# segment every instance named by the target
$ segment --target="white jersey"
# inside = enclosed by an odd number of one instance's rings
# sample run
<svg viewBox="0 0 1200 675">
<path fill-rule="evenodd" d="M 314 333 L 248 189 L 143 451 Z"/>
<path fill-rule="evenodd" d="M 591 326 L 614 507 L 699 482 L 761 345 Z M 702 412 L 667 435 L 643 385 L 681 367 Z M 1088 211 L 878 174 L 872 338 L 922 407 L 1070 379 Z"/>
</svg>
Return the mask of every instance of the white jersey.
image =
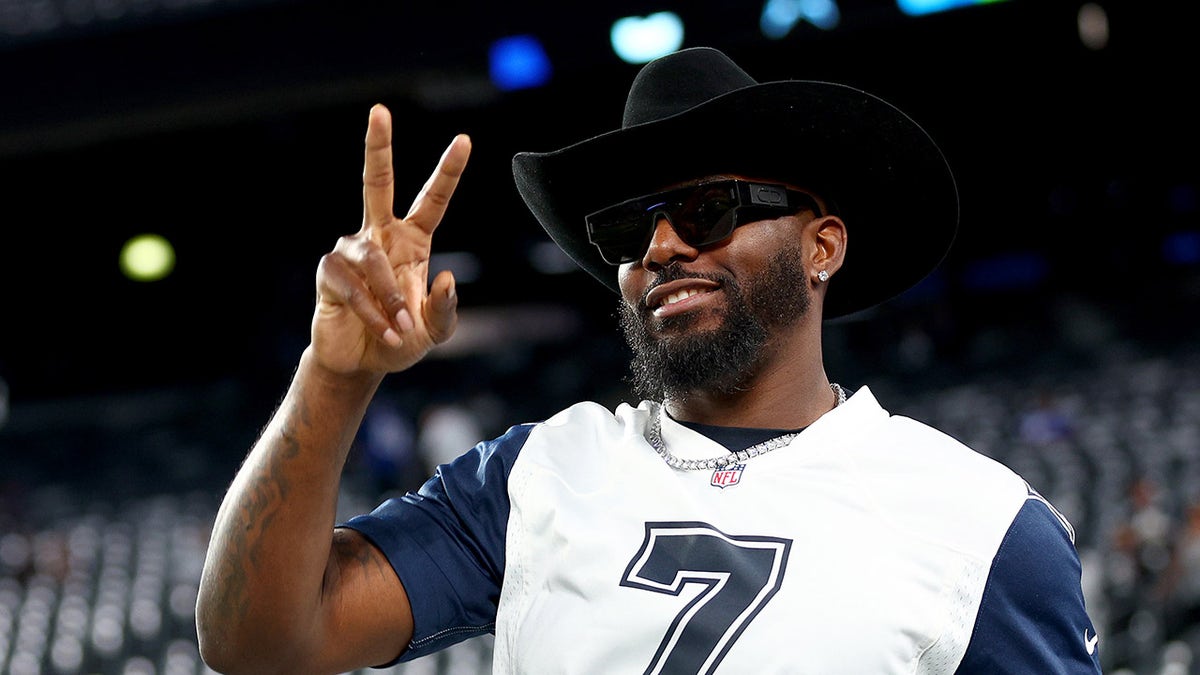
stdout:
<svg viewBox="0 0 1200 675">
<path fill-rule="evenodd" d="M 661 438 L 671 453 L 686 460 L 725 456 L 728 450 L 646 403 L 609 410 L 594 403 L 578 403 L 543 422 L 517 426 L 443 467 L 419 492 L 388 501 L 345 524 L 362 532 L 386 553 L 408 592 L 414 613 L 415 637 L 400 659 L 414 659 L 483 632 L 495 633 L 494 673 L 811 673 L 816 675 L 906 673 L 1100 673 L 1096 633 L 1084 607 L 1078 560 L 1069 523 L 1011 470 L 922 423 L 886 412 L 865 387 L 801 432 L 790 444 L 725 470 L 686 471 L 670 468 L 645 439 L 651 414 L 661 414 Z"/>
</svg>

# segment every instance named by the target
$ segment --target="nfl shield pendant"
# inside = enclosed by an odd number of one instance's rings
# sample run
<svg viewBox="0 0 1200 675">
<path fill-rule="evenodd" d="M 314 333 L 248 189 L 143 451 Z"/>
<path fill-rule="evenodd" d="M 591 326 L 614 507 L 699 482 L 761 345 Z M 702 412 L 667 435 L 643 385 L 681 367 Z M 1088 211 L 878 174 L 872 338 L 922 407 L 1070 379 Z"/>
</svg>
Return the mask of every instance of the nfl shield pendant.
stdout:
<svg viewBox="0 0 1200 675">
<path fill-rule="evenodd" d="M 714 470 L 710 482 L 711 485 L 722 489 L 733 486 L 739 483 L 742 473 L 745 468 L 746 464 L 731 464 Z"/>
</svg>

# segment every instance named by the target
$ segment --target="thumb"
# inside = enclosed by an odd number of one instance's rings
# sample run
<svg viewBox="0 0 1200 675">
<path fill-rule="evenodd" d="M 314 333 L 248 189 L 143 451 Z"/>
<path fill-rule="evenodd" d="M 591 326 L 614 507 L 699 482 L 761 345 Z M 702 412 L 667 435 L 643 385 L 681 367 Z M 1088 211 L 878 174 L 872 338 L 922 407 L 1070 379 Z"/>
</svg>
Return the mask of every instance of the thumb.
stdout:
<svg viewBox="0 0 1200 675">
<path fill-rule="evenodd" d="M 442 343 L 449 339 L 453 333 L 457 322 L 457 298 L 455 281 L 451 270 L 442 270 L 433 280 L 427 301 L 425 305 L 425 320 L 431 339 L 436 343 Z"/>
</svg>

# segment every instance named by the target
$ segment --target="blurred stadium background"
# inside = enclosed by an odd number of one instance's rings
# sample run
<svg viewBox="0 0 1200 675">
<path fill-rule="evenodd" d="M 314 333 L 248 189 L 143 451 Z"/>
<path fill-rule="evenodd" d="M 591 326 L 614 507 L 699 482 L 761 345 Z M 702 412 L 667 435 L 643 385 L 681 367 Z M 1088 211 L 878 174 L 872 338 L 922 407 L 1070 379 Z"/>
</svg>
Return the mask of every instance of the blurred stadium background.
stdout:
<svg viewBox="0 0 1200 675">
<path fill-rule="evenodd" d="M 515 151 L 550 149 L 615 127 L 638 59 L 623 60 L 615 22 L 630 16 L 665 28 L 665 44 L 635 40 L 634 47 L 716 45 L 761 79 L 827 79 L 858 86 L 898 104 L 939 140 L 960 178 L 963 234 L 941 270 L 920 286 L 875 310 L 827 325 L 829 373 L 850 387 L 868 384 L 892 411 L 924 418 L 1022 472 L 1073 520 L 1106 673 L 1170 675 L 1200 672 L 1200 219 L 1196 88 L 1197 38 L 1191 2 L 1017 0 L 941 7 L 878 0 L 529 3 L 252 0 L 0 0 L 0 518 L 0 674 L 182 675 L 207 672 L 196 653 L 193 605 L 209 529 L 223 490 L 278 399 L 307 336 L 316 260 L 360 221 L 362 140 L 369 105 L 384 101 L 396 117 L 397 207 L 403 210 L 454 133 L 472 133 L 476 152 L 438 238 L 436 264 L 459 274 L 462 322 L 457 337 L 408 374 L 388 380 L 365 425 L 345 476 L 343 515 L 368 509 L 389 493 L 415 487 L 437 462 L 514 423 L 540 418 L 579 398 L 621 401 L 625 355 L 614 321 L 615 299 L 559 256 L 520 202 L 508 164 Z M 372 673 L 489 673 L 490 641 L 480 637 L 436 657 Z M 150 233 L 169 243 L 168 275 L 140 279 L 119 261 L 131 239 Z M 743 142 L 752 130 L 725 129 L 698 143 Z"/>
</svg>

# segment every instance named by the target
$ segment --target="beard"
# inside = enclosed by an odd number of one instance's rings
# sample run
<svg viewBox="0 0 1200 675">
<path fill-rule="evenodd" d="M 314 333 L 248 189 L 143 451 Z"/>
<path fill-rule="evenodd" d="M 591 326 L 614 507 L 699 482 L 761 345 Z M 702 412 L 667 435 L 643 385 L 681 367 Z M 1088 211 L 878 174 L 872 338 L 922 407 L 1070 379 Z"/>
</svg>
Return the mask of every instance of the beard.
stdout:
<svg viewBox="0 0 1200 675">
<path fill-rule="evenodd" d="M 727 274 L 687 274 L 676 265 L 669 265 L 660 272 L 654 285 L 682 278 L 703 278 L 720 283 L 727 300 L 717 328 L 702 331 L 694 330 L 701 317 L 699 313 L 688 313 L 656 320 L 642 300 L 633 307 L 622 301 L 619 305 L 619 321 L 632 355 L 627 382 L 637 397 L 656 400 L 682 400 L 695 393 L 731 394 L 745 390 L 766 359 L 772 333 L 795 323 L 809 311 L 811 300 L 805 281 L 800 246 L 793 245 L 772 257 L 767 269 L 743 285 Z M 665 337 L 655 334 L 665 330 L 675 334 Z"/>
</svg>

